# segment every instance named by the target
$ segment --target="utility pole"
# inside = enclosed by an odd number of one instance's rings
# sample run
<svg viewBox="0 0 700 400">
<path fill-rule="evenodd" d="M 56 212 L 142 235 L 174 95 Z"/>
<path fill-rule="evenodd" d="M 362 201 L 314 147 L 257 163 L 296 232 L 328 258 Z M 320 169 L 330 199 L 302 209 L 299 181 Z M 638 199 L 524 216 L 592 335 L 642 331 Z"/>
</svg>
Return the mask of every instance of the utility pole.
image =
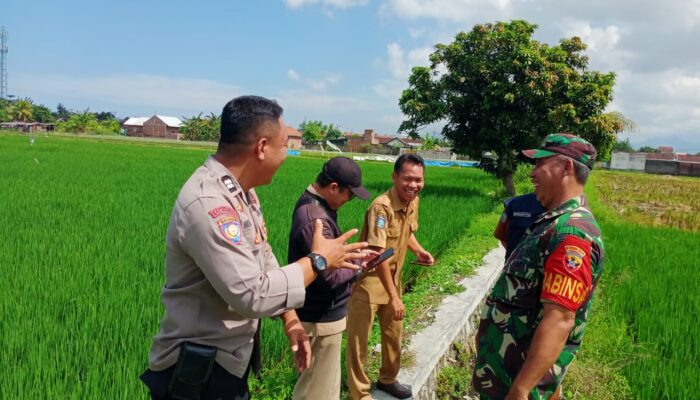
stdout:
<svg viewBox="0 0 700 400">
<path fill-rule="evenodd" d="M 7 68 L 6 61 L 8 49 L 7 45 L 8 37 L 8 33 L 4 26 L 0 30 L 0 99 L 3 99 L 7 97 Z"/>
</svg>

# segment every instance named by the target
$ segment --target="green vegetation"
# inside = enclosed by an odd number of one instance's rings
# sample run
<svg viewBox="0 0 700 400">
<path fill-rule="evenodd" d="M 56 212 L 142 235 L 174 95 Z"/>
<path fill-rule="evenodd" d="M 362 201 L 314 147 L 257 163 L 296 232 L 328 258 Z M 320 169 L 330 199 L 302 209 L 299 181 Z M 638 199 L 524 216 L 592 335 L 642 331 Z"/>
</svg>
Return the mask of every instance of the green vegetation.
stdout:
<svg viewBox="0 0 700 400">
<path fill-rule="evenodd" d="M 195 141 L 201 141 L 218 142 L 220 136 L 221 116 L 213 113 L 212 112 L 209 116 L 202 118 L 202 112 L 200 114 L 185 120 L 180 128 L 184 140 Z"/>
<path fill-rule="evenodd" d="M 120 132 L 121 126 L 118 120 L 113 115 L 103 120 L 98 120 L 96 113 L 91 112 L 88 110 L 83 110 L 85 111 L 70 114 L 67 120 L 58 122 L 55 129 L 61 132 L 75 133 L 108 134 L 116 135 Z"/>
<path fill-rule="evenodd" d="M 639 224 L 657 227 L 672 227 L 696 232 L 700 231 L 700 183 L 697 178 L 686 177 L 663 176 L 626 172 L 620 172 L 596 171 L 596 179 L 599 196 L 602 203 L 615 210 L 618 215 L 628 221 Z"/>
<path fill-rule="evenodd" d="M 303 121 L 299 126 L 299 130 L 302 131 L 302 136 L 305 142 L 310 143 L 316 143 L 325 140 L 337 139 L 342 137 L 342 133 L 337 127 L 332 124 L 326 125 L 321 121 L 315 120 Z"/>
<path fill-rule="evenodd" d="M 582 363 L 575 366 L 578 379 L 570 389 L 576 392 L 590 388 L 603 374 L 609 378 L 608 387 L 620 393 L 631 392 L 630 397 L 637 399 L 684 399 L 696 397 L 700 390 L 700 356 L 696 323 L 700 310 L 700 278 L 697 273 L 700 257 L 700 237 L 696 220 L 687 220 L 683 213 L 667 215 L 667 227 L 658 226 L 656 209 L 643 206 L 635 208 L 635 204 L 652 203 L 661 208 L 675 209 L 679 204 L 698 205 L 690 196 L 700 190 L 700 180 L 647 175 L 603 172 L 593 174 L 592 189 L 589 193 L 594 212 L 602 227 L 606 249 L 606 261 L 602 292 L 597 295 L 604 300 L 596 307 L 581 354 Z M 580 398 L 598 399 L 602 397 L 587 395 Z M 696 211 L 685 211 L 690 215 Z"/>
<path fill-rule="evenodd" d="M 551 46 L 532 39 L 537 26 L 521 20 L 475 25 L 471 31 L 458 33 L 452 43 L 435 45 L 435 50 L 430 56 L 430 66 L 414 67 L 408 81 L 409 86 L 402 94 L 399 105 L 406 118 L 399 129 L 416 137 L 417 131 L 433 123 L 447 121 L 441 134 L 453 144 L 453 151 L 481 161 L 480 167 L 501 179 L 510 195 L 516 192 L 511 178 L 518 164 L 517 154 L 520 150 L 538 145 L 547 134 L 558 132 L 576 133 L 592 142 L 603 158 L 607 157 L 618 133 L 634 126 L 631 121 L 618 113 L 604 113 L 606 105 L 612 100 L 615 74 L 588 70 L 588 57 L 583 53 L 587 46 L 577 37 L 563 39 L 556 45 Z"/>
<path fill-rule="evenodd" d="M 162 313 L 159 296 L 163 282 L 164 236 L 171 207 L 182 184 L 206 157 L 210 150 L 109 140 L 88 140 L 72 137 L 38 136 L 32 146 L 24 135 L 2 134 L 0 140 L 5 168 L 0 178 L 4 200 L 0 215 L 0 274 L 0 335 L 3 339 L 3 350 L 0 354 L 0 398 L 146 398 L 145 390 L 136 377 L 145 369 L 151 337 L 156 333 Z M 421 200 L 419 240 L 436 255 L 442 263 L 433 269 L 406 267 L 406 277 L 416 294 L 407 296 L 407 304 L 417 305 L 425 293 L 451 290 L 450 286 L 437 282 L 438 275 L 452 277 L 451 265 L 474 266 L 483 254 L 478 252 L 495 244 L 488 232 L 495 218 L 493 200 L 498 183 L 478 170 L 430 168 L 426 172 L 427 185 Z M 283 164 L 273 184 L 259 189 L 273 249 L 284 264 L 291 212 L 297 196 L 315 178 L 323 160 L 291 158 Z M 295 378 L 288 345 L 278 320 L 265 320 L 263 354 L 265 361 L 262 379 L 251 383 L 257 398 L 288 398 Z M 362 163 L 365 184 L 375 196 L 390 187 L 391 163 Z M 354 200 L 340 212 L 341 228 L 359 227 L 368 203 Z M 448 250 L 453 242 L 472 245 L 466 256 L 451 255 Z M 410 322 L 419 320 L 419 307 L 409 309 Z M 462 239 L 466 232 L 475 240 Z"/>
</svg>

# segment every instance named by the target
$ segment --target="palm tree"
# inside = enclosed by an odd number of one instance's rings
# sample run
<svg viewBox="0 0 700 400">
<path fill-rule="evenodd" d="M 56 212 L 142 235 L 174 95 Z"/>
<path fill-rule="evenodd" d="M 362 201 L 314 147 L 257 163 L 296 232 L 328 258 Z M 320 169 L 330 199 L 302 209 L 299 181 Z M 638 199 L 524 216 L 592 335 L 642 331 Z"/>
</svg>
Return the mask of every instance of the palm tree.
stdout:
<svg viewBox="0 0 700 400">
<path fill-rule="evenodd" d="M 439 145 L 439 140 L 437 137 L 431 136 L 426 133 L 425 137 L 423 139 L 423 143 L 420 147 L 420 150 L 434 150 L 438 149 Z"/>
<path fill-rule="evenodd" d="M 33 108 L 32 100 L 28 98 L 17 100 L 12 108 L 12 116 L 15 120 L 25 122 L 32 120 Z"/>
<path fill-rule="evenodd" d="M 634 121 L 629 118 L 625 116 L 620 112 L 616 111 L 613 111 L 608 113 L 602 114 L 614 121 L 616 133 L 628 132 L 629 133 L 638 132 L 638 125 Z"/>
</svg>

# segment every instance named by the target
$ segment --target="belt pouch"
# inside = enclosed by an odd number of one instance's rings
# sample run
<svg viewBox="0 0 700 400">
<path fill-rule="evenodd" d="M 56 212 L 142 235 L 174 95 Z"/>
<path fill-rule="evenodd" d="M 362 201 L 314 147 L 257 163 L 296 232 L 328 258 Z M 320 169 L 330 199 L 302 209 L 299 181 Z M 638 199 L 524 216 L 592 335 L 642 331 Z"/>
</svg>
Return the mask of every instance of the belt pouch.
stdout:
<svg viewBox="0 0 700 400">
<path fill-rule="evenodd" d="M 181 346 L 179 357 L 169 385 L 169 396 L 174 399 L 181 400 L 198 400 L 202 398 L 207 385 L 210 378 L 217 351 L 216 347 L 201 345 L 189 342 L 185 342 Z"/>
</svg>

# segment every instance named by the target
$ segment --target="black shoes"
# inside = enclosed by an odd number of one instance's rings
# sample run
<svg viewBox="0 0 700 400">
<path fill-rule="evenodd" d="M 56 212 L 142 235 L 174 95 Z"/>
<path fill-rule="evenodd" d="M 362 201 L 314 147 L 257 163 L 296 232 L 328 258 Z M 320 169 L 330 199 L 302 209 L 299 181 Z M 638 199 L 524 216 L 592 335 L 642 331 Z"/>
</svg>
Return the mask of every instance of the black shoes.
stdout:
<svg viewBox="0 0 700 400">
<path fill-rule="evenodd" d="M 391 384 L 384 384 L 378 381 L 376 384 L 376 388 L 385 392 L 399 399 L 407 399 L 412 397 L 412 390 L 410 385 L 404 385 L 399 383 L 398 381 Z"/>
</svg>

